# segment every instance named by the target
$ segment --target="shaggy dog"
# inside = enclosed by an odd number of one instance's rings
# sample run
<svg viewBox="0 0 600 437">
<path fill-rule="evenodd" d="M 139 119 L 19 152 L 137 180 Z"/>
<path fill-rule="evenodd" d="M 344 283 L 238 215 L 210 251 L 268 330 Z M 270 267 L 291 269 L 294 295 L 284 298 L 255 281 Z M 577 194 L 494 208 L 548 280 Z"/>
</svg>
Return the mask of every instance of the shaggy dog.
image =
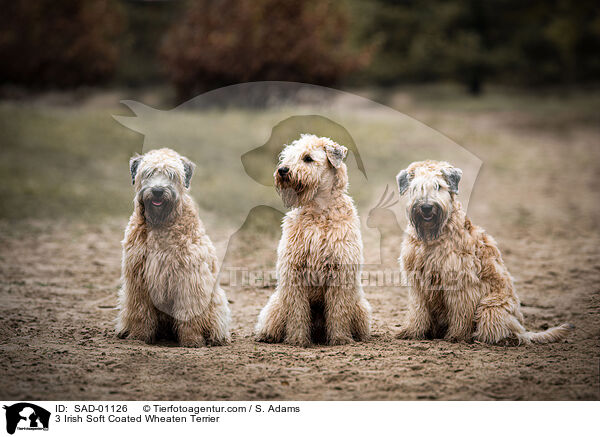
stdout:
<svg viewBox="0 0 600 437">
<path fill-rule="evenodd" d="M 347 193 L 348 182 L 347 169 L 343 161 L 347 153 L 347 149 L 328 138 L 320 138 L 313 135 L 302 135 L 300 139 L 287 146 L 280 155 L 280 163 L 274 174 L 276 187 L 286 206 L 292 208 L 284 218 L 278 252 L 277 270 L 278 282 L 276 290 L 260 313 L 256 329 L 258 341 L 283 342 L 294 345 L 307 346 L 314 342 L 325 342 L 330 345 L 339 345 L 370 338 L 370 306 L 365 298 L 360 282 L 362 258 L 362 243 L 359 219 L 351 197 Z"/>
<path fill-rule="evenodd" d="M 122 285 L 119 295 L 119 312 L 116 330 L 120 338 L 126 337 L 152 343 L 159 337 L 176 337 L 182 347 L 195 347 L 227 344 L 230 340 L 229 328 L 230 316 L 227 299 L 217 280 L 218 262 L 214 247 L 201 222 L 195 205 L 188 191 L 195 164 L 167 148 L 151 151 L 141 156 L 134 156 L 130 162 L 131 177 L 135 188 L 134 210 L 126 229 L 123 242 Z"/>
<path fill-rule="evenodd" d="M 564 338 L 573 325 L 565 324 L 537 333 L 527 331 L 523 326 L 523 318 L 520 308 L 520 302 L 514 290 L 513 281 L 505 266 L 494 239 L 469 220 L 456 196 L 462 171 L 445 162 L 426 161 L 413 163 L 398 174 L 397 178 L 400 194 L 408 196 L 407 213 L 409 220 L 399 259 L 403 277 L 410 287 L 408 316 L 398 335 L 399 338 L 421 339 L 428 337 L 442 337 L 451 341 L 466 341 L 475 340 L 487 343 L 496 343 L 504 339 L 515 338 L 520 343 L 545 343 L 558 341 Z"/>
</svg>

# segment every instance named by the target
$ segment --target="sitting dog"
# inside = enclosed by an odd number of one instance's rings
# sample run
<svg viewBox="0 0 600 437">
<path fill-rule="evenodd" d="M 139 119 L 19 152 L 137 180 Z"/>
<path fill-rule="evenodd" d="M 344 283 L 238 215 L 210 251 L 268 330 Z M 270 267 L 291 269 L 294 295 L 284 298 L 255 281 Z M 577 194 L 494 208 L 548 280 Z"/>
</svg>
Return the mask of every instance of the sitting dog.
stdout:
<svg viewBox="0 0 600 437">
<path fill-rule="evenodd" d="M 351 197 L 347 193 L 348 182 L 347 169 L 343 161 L 347 153 L 347 149 L 328 138 L 320 138 L 313 135 L 302 135 L 300 139 L 287 146 L 280 155 L 280 163 L 274 174 L 276 187 L 286 207 L 292 208 L 283 219 L 282 236 L 279 244 L 277 266 L 278 282 L 276 290 L 260 313 L 256 327 L 257 340 L 268 342 L 283 342 L 294 345 L 307 346 L 314 342 L 325 342 L 330 345 L 341 345 L 357 340 L 367 340 L 370 334 L 370 306 L 365 298 L 360 281 L 362 259 L 362 243 L 359 219 Z"/>
<path fill-rule="evenodd" d="M 520 308 L 520 302 L 514 290 L 513 281 L 505 266 L 494 239 L 469 220 L 456 196 L 462 171 L 445 162 L 426 161 L 413 163 L 396 176 L 400 194 L 408 196 L 407 214 L 409 222 L 401 249 L 400 264 L 404 280 L 410 285 L 408 316 L 397 337 L 407 339 L 422 339 L 428 337 L 442 337 L 451 341 L 466 341 L 475 340 L 487 343 L 495 343 L 512 338 L 524 343 L 545 343 L 559 341 L 566 336 L 572 325 L 566 324 L 536 333 L 527 331 L 523 326 L 523 318 Z"/>
<path fill-rule="evenodd" d="M 230 340 L 229 326 L 230 312 L 227 299 L 217 280 L 218 262 L 215 249 L 201 222 L 195 205 L 188 192 L 195 165 L 171 149 L 152 150 L 141 156 L 134 156 L 130 162 L 131 177 L 135 188 L 134 210 L 126 229 L 123 242 L 122 285 L 119 295 L 119 312 L 116 330 L 120 338 L 127 337 L 151 343 L 160 337 L 176 337 L 182 347 L 195 347 L 227 344 Z"/>
</svg>

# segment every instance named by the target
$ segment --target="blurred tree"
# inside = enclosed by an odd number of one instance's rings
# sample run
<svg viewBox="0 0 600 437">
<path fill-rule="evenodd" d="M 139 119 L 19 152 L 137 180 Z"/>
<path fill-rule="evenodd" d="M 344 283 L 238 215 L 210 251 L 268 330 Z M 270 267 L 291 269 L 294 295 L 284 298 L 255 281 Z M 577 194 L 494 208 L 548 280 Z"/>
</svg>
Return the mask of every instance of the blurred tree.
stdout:
<svg viewBox="0 0 600 437">
<path fill-rule="evenodd" d="M 287 80 L 330 85 L 367 62 L 369 54 L 367 50 L 353 51 L 347 43 L 348 20 L 341 4 L 334 1 L 306 0 L 194 0 L 189 2 L 182 19 L 175 23 L 168 33 L 161 48 L 161 56 L 169 77 L 176 87 L 179 99 L 184 99 L 207 89 L 236 83 L 259 80 Z"/>
<path fill-rule="evenodd" d="M 127 25 L 119 41 L 120 58 L 115 75 L 115 82 L 131 87 L 142 86 L 157 83 L 164 81 L 164 72 L 158 60 L 158 47 L 167 30 L 173 23 L 185 2 L 180 1 L 120 0 L 126 19 Z"/>
<path fill-rule="evenodd" d="M 492 80 L 524 85 L 558 83 L 571 83 L 597 79 L 600 72 L 600 9 L 597 0 L 420 0 L 351 0 L 352 10 L 357 18 L 356 38 L 367 42 L 372 41 L 377 45 L 372 64 L 361 73 L 360 79 L 387 85 L 409 81 L 425 81 L 456 80 L 464 83 L 472 94 L 479 94 L 485 81 Z"/>
<path fill-rule="evenodd" d="M 503 68 L 498 69 L 498 78 L 518 84 L 570 84 L 598 79 L 600 71 L 600 5 L 596 0 L 535 0 L 524 2 L 513 0 L 503 0 L 501 12 L 502 19 L 498 37 L 504 37 L 506 42 L 499 44 L 503 51 Z"/>
<path fill-rule="evenodd" d="M 489 73 L 495 52 L 490 30 L 493 20 L 491 16 L 489 3 L 476 0 L 428 0 L 416 1 L 378 0 L 367 7 L 359 0 L 355 9 L 371 19 L 365 20 L 359 31 L 364 39 L 372 38 L 378 47 L 371 67 L 366 71 L 378 83 L 388 85 L 408 81 L 419 81 L 458 80 L 466 84 L 471 92 L 475 94 L 480 92 L 483 81 Z"/>
<path fill-rule="evenodd" d="M 121 13 L 117 3 L 110 0 L 64 0 L 59 1 L 47 0 L 0 0 L 0 63 L 3 67 L 0 71 L 0 83 L 7 83 L 38 87 L 67 87 L 101 82 L 111 77 L 116 65 L 118 53 L 114 42 L 122 27 Z"/>
<path fill-rule="evenodd" d="M 157 82 L 166 75 L 176 87 L 180 100 L 210 88 L 252 80 L 287 80 L 329 85 L 342 81 L 359 85 L 381 84 L 385 86 L 405 82 L 460 81 L 476 95 L 488 81 L 520 85 L 572 84 L 597 81 L 600 76 L 600 4 L 597 0 L 275 0 L 198 0 L 176 1 L 114 0 L 0 0 L 0 84 L 13 84 L 33 87 L 70 87 L 109 81 L 130 86 Z"/>
</svg>

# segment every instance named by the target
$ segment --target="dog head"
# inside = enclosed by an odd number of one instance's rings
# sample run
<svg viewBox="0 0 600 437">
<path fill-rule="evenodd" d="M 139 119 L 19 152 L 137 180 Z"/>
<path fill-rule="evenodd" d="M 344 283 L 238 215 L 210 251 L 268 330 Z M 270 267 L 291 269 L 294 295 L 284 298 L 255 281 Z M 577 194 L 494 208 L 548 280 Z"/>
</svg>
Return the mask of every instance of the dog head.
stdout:
<svg viewBox="0 0 600 437">
<path fill-rule="evenodd" d="M 397 181 L 401 197 L 405 193 L 408 197 L 407 214 L 410 223 L 414 228 L 419 239 L 426 241 L 436 240 L 441 234 L 444 227 L 454 208 L 454 198 L 458 191 L 458 185 L 462 175 L 462 171 L 446 162 L 427 161 L 413 163 L 397 175 Z"/>
<path fill-rule="evenodd" d="M 181 197 L 189 188 L 195 165 L 190 160 L 167 148 L 149 151 L 145 154 L 132 157 L 130 161 L 130 170 L 133 184 L 136 191 L 136 200 L 142 208 L 145 219 L 150 224 L 155 226 L 163 224 L 171 220 L 176 215 Z"/>
<path fill-rule="evenodd" d="M 338 144 L 326 137 L 318 137 L 314 135 L 303 134 L 299 139 L 286 146 L 280 155 L 279 164 L 274 174 L 276 188 L 286 207 L 296 207 L 304 205 L 319 197 L 326 198 L 336 191 L 345 191 L 348 185 L 347 168 L 343 161 L 347 154 L 347 148 Z"/>
</svg>

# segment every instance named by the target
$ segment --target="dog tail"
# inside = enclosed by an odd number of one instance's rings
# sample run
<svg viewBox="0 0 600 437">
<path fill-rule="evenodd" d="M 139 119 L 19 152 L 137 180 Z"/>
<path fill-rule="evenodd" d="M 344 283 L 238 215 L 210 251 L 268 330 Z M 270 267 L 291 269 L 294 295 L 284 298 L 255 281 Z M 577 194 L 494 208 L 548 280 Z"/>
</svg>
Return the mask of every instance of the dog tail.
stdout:
<svg viewBox="0 0 600 437">
<path fill-rule="evenodd" d="M 574 325 L 568 323 L 564 323 L 559 326 L 553 327 L 541 332 L 532 332 L 526 331 L 518 334 L 519 339 L 527 343 L 531 342 L 532 343 L 543 344 L 557 342 L 562 340 L 574 329 Z"/>
</svg>

